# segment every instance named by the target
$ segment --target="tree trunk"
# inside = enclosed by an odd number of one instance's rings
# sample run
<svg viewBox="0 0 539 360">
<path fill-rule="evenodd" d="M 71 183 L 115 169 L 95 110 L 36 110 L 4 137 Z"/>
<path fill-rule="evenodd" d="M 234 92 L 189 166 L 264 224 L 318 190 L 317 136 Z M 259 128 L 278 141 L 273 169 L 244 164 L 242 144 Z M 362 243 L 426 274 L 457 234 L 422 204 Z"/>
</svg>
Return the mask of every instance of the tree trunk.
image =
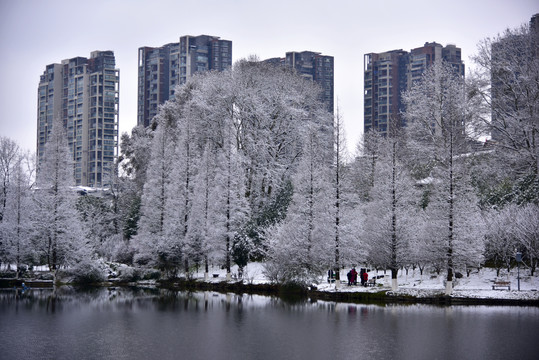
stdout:
<svg viewBox="0 0 539 360">
<path fill-rule="evenodd" d="M 230 187 L 231 185 L 231 162 L 230 155 L 229 153 L 228 164 L 227 187 L 226 211 L 226 232 L 227 230 L 226 239 L 226 257 L 225 261 L 226 271 L 226 279 L 229 280 L 231 279 L 231 268 L 230 239 L 231 213 L 230 209 L 231 203 L 230 199 L 231 195 L 230 193 L 231 191 Z"/>
<path fill-rule="evenodd" d="M 453 244 L 454 222 L 454 185 L 453 162 L 453 130 L 451 127 L 450 132 L 450 137 L 449 164 L 449 198 L 448 223 L 449 229 L 447 249 L 447 265 L 446 294 L 449 295 L 452 293 L 453 269 Z"/>
<path fill-rule="evenodd" d="M 312 159 L 313 153 L 312 155 L 313 150 L 311 146 L 311 153 L 309 156 L 311 157 L 309 167 L 310 165 L 310 179 L 308 199 L 308 223 L 307 246 L 307 265 L 310 266 L 312 245 L 313 240 L 314 220 L 314 173 L 313 175 L 314 170 L 313 157 Z"/>
<path fill-rule="evenodd" d="M 336 154 L 335 161 L 335 258 L 336 278 L 336 287 L 340 284 L 340 214 L 340 168 L 342 139 L 341 138 L 342 125 L 340 117 L 338 113 L 337 114 L 335 124 L 336 129 L 335 130 L 335 156 Z"/>
<path fill-rule="evenodd" d="M 396 212 L 397 208 L 396 189 L 396 141 L 393 141 L 392 162 L 392 174 L 391 187 L 392 195 L 391 216 L 392 220 L 391 231 L 391 265 L 392 287 L 393 292 L 398 289 L 397 280 L 398 270 L 397 247 L 397 230 L 396 226 L 397 222 L 397 216 Z"/>
<path fill-rule="evenodd" d="M 392 278 L 391 281 L 391 290 L 393 291 L 397 291 L 398 289 L 398 282 L 397 278 Z"/>
</svg>

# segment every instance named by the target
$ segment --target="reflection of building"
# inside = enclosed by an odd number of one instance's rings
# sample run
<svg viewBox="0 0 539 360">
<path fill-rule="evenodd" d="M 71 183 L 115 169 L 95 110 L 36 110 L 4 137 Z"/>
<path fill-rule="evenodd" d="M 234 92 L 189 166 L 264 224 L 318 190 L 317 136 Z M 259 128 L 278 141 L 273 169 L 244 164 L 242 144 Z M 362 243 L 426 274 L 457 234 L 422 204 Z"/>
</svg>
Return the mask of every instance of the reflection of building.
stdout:
<svg viewBox="0 0 539 360">
<path fill-rule="evenodd" d="M 41 162 L 44 154 L 44 147 L 52 128 L 53 119 L 59 117 L 64 123 L 68 139 L 68 144 L 73 154 L 75 185 L 98 187 L 108 184 L 108 178 L 112 173 L 118 152 L 118 117 L 119 95 L 119 70 L 115 68 L 115 59 L 113 51 L 93 51 L 89 59 L 81 57 L 64 60 L 59 64 L 49 64 L 41 77 L 38 90 L 37 153 L 39 162 Z"/>
<path fill-rule="evenodd" d="M 364 60 L 364 132 L 373 129 L 385 135 L 390 130 L 391 126 L 404 126 L 401 113 L 404 109 L 401 93 L 410 88 L 415 81 L 419 80 L 427 67 L 437 61 L 444 61 L 453 65 L 455 71 L 464 76 L 464 64 L 461 59 L 461 49 L 453 45 L 443 46 L 437 43 L 427 43 L 422 47 L 413 49 L 409 52 L 401 50 L 394 50 L 381 53 L 374 53 L 366 54 Z"/>
<path fill-rule="evenodd" d="M 159 48 L 147 47 L 139 47 L 138 62 L 138 112 L 137 121 L 138 125 L 148 126 L 158 111 L 158 106 L 173 97 L 176 86 L 186 83 L 194 73 L 211 70 L 222 71 L 232 66 L 232 41 L 222 40 L 218 37 L 203 35 L 200 36 L 183 36 L 178 43 L 167 44 Z"/>
<path fill-rule="evenodd" d="M 302 76 L 318 84 L 322 90 L 322 99 L 327 106 L 328 111 L 332 113 L 334 112 L 334 59 L 332 56 L 322 55 L 320 53 L 308 51 L 304 51 L 302 52 L 287 52 L 285 58 L 272 58 L 264 61 L 277 65 L 283 65 L 294 69 Z"/>
</svg>

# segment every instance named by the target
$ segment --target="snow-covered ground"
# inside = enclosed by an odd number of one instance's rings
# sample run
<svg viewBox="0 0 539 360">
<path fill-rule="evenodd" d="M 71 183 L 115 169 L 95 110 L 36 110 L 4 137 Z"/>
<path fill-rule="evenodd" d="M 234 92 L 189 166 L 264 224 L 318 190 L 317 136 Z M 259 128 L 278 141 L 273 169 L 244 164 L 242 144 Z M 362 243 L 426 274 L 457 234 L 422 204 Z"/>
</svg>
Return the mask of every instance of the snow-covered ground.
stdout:
<svg viewBox="0 0 539 360">
<path fill-rule="evenodd" d="M 520 269 L 520 292 L 518 288 L 517 269 L 512 269 L 509 274 L 506 269 L 500 271 L 498 278 L 494 269 L 482 268 L 471 273 L 468 278 L 464 273 L 462 278 L 454 280 L 452 297 L 462 298 L 505 299 L 539 300 L 539 273 L 532 277 L 528 269 Z M 399 271 L 398 278 L 398 291 L 390 293 L 396 295 L 405 295 L 417 297 L 430 297 L 445 294 L 445 272 L 438 275 L 426 269 L 422 276 L 418 269 L 414 270 L 410 269 L 407 275 L 405 271 Z M 335 283 L 328 283 L 326 277 L 320 278 L 317 287 L 318 291 L 329 292 L 377 292 L 391 289 L 390 271 L 379 271 L 373 270 L 369 272 L 369 279 L 375 276 L 382 277 L 377 279 L 376 287 L 363 287 L 359 285 L 347 286 L 346 273 L 351 269 L 343 269 L 340 274 L 341 282 L 340 286 L 336 287 Z M 264 263 L 251 263 L 244 269 L 243 278 L 243 284 L 266 284 L 270 282 L 264 273 Z M 226 280 L 226 270 L 216 266 L 210 268 L 207 282 L 220 282 Z M 504 289 L 492 290 L 493 281 L 509 281 L 511 290 Z M 196 280 L 204 281 L 203 268 L 193 276 Z M 237 281 L 238 266 L 232 266 L 232 280 Z M 34 270 L 46 271 L 46 267 Z"/>
<path fill-rule="evenodd" d="M 512 269 L 510 273 L 502 269 L 498 278 L 494 269 L 483 268 L 478 271 L 474 270 L 468 278 L 464 273 L 463 277 L 454 281 L 452 297 L 495 299 L 514 299 L 539 300 L 539 275 L 530 276 L 528 269 L 520 271 L 520 292 L 518 288 L 517 269 Z M 439 275 L 426 270 L 422 276 L 417 268 L 409 271 L 407 276 L 405 271 L 399 271 L 398 278 L 399 290 L 391 293 L 397 295 L 407 295 L 419 297 L 426 297 L 444 294 L 445 290 L 445 276 L 443 272 Z M 324 277 L 317 286 L 319 291 L 334 292 L 375 292 L 391 289 L 390 271 L 378 271 L 374 270 L 369 272 L 369 278 L 382 275 L 385 277 L 377 279 L 377 287 L 363 287 L 359 285 L 347 286 L 346 274 L 349 269 L 345 269 L 340 272 L 341 284 L 337 289 L 334 283 L 329 284 Z M 243 283 L 262 284 L 270 282 L 264 275 L 264 266 L 260 263 L 250 263 L 244 271 Z M 217 268 L 211 269 L 208 281 L 213 282 L 224 281 L 227 271 Z M 509 281 L 511 290 L 503 289 L 493 290 L 492 286 L 495 281 Z M 237 267 L 232 267 L 232 273 L 235 278 L 237 272 Z M 203 279 L 203 273 L 199 273 L 194 276 L 198 279 Z M 218 277 L 213 277 L 213 274 L 218 274 Z"/>
</svg>

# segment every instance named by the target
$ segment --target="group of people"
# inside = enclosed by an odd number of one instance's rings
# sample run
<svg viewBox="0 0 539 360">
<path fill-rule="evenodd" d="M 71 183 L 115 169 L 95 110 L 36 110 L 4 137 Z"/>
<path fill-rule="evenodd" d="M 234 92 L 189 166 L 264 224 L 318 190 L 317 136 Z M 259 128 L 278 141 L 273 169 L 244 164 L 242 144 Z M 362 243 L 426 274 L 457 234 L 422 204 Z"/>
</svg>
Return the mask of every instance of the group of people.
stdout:
<svg viewBox="0 0 539 360">
<path fill-rule="evenodd" d="M 355 285 L 357 285 L 357 281 L 358 275 L 359 275 L 360 281 L 362 286 L 367 286 L 368 278 L 368 274 L 365 268 L 361 269 L 359 274 L 357 272 L 354 266 L 347 274 L 348 282 L 348 286 Z M 335 280 L 335 275 L 334 271 L 331 269 L 329 270 L 328 271 L 328 283 L 334 282 Z"/>
<path fill-rule="evenodd" d="M 357 280 L 358 274 L 354 266 L 347 274 L 348 282 L 348 286 L 355 285 L 357 285 Z M 366 269 L 362 268 L 360 271 L 359 276 L 361 283 L 362 286 L 367 286 L 368 276 Z"/>
</svg>

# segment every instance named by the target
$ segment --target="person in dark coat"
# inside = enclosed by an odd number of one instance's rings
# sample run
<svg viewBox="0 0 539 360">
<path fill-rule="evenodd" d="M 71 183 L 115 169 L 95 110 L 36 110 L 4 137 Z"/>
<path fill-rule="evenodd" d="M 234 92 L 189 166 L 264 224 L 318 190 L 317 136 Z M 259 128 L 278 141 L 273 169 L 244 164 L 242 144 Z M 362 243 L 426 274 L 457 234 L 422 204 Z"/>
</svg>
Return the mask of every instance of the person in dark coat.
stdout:
<svg viewBox="0 0 539 360">
<path fill-rule="evenodd" d="M 351 285 L 351 281 L 352 277 L 351 271 L 350 270 L 347 274 L 348 284 L 349 287 Z"/>
</svg>

